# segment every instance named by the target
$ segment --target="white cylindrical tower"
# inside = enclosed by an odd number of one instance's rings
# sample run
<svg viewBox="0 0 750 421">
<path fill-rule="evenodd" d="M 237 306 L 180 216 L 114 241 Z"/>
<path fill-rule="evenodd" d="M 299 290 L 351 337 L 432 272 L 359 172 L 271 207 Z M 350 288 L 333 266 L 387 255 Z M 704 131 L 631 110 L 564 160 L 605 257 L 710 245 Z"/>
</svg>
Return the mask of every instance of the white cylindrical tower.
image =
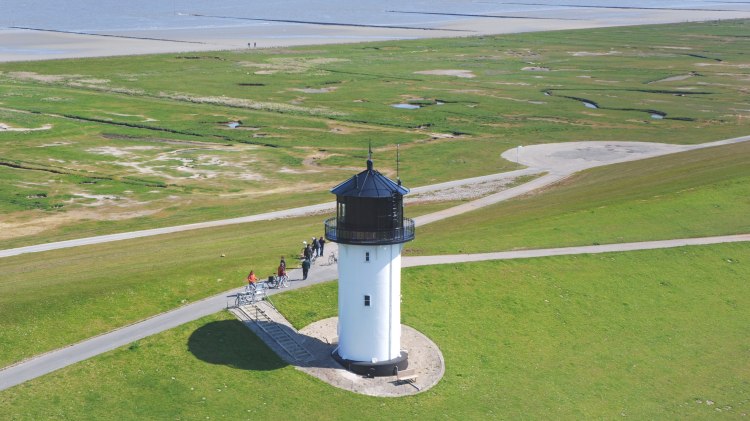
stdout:
<svg viewBox="0 0 750 421">
<path fill-rule="evenodd" d="M 403 217 L 403 196 L 409 190 L 373 169 L 372 160 L 367 160 L 367 169 L 331 190 L 337 197 L 337 216 L 325 221 L 325 232 L 328 239 L 339 244 L 338 270 L 339 274 L 339 303 L 338 346 L 333 355 L 345 367 L 351 371 L 374 376 L 393 375 L 396 368 L 402 370 L 408 366 L 408 355 L 401 350 L 400 300 L 401 292 L 401 251 L 404 243 L 414 238 L 414 224 L 412 220 Z"/>
</svg>

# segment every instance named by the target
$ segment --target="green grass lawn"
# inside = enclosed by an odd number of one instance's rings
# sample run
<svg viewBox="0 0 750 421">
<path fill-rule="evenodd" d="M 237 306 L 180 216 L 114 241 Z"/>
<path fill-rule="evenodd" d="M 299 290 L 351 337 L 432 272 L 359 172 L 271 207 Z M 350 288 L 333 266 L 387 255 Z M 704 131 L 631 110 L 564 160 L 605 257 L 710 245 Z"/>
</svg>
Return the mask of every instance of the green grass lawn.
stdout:
<svg viewBox="0 0 750 421">
<path fill-rule="evenodd" d="M 280 255 L 287 256 L 290 267 L 296 267 L 297 262 L 293 257 L 301 253 L 302 241 L 321 234 L 323 215 L 278 220 L 191 231 L 47 252 L 22 255 L 0 259 L 0 318 L 4 327 L 0 330 L 0 368 L 19 360 L 89 338 L 164 311 L 243 285 L 248 272 L 252 269 L 261 277 L 275 272 Z M 410 216 L 436 211 L 455 202 L 421 204 L 408 210 Z"/>
<path fill-rule="evenodd" d="M 747 356 L 750 334 L 750 292 L 747 243 L 636 252 L 572 256 L 415 268 L 403 270 L 403 322 L 425 333 L 438 344 L 445 357 L 446 373 L 440 384 L 424 393 L 404 398 L 373 398 L 342 391 L 285 365 L 249 331 L 225 312 L 204 318 L 1 392 L 0 412 L 10 419 L 74 418 L 155 418 L 378 419 L 387 418 L 548 419 L 632 418 L 639 419 L 701 419 L 721 415 L 738 418 L 750 411 Z M 336 311 L 335 284 L 331 283 L 277 295 L 274 302 L 298 327 Z"/>
<path fill-rule="evenodd" d="M 415 241 L 406 245 L 405 254 L 421 255 L 486 252 L 527 248 L 541 248 L 737 234 L 750 232 L 750 174 L 750 142 L 710 148 L 596 168 L 581 172 L 545 190 L 421 227 Z"/>
<path fill-rule="evenodd" d="M 323 192 L 353 168 L 361 168 L 369 141 L 373 144 L 377 167 L 389 175 L 395 174 L 395 144 L 401 144 L 401 177 L 410 187 L 515 169 L 515 164 L 500 159 L 500 153 L 517 145 L 582 140 L 626 140 L 697 143 L 747 134 L 745 40 L 749 20 L 489 36 L 191 54 L 169 54 L 0 64 L 0 122 L 14 127 L 34 129 L 52 125 L 47 131 L 0 131 L 0 211 L 8 224 L 0 235 L 0 247 L 6 248 L 48 241 L 243 215 L 294 205 L 318 203 Z M 474 78 L 429 74 L 434 70 L 469 70 Z M 419 110 L 393 108 L 394 103 L 420 104 Z M 600 109 L 585 108 L 580 100 L 595 102 Z M 234 130 L 226 125 L 233 120 L 242 124 Z"/>
</svg>

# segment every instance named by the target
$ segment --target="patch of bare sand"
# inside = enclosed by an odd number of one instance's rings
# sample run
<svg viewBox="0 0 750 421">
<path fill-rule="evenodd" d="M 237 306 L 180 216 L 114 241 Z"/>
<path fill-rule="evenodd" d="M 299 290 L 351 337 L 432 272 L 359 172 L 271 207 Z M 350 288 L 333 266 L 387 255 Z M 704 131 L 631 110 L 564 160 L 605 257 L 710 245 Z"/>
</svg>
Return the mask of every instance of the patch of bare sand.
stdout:
<svg viewBox="0 0 750 421">
<path fill-rule="evenodd" d="M 75 224 L 85 220 L 109 221 L 122 220 L 151 215 L 160 211 L 162 209 L 128 209 L 117 206 L 108 209 L 106 205 L 97 205 L 96 209 L 86 208 L 41 215 L 37 212 L 20 215 L 16 215 L 13 219 L 0 222 L 0 240 L 5 240 L 33 235 L 67 225 Z"/>
<path fill-rule="evenodd" d="M 159 120 L 155 119 L 139 114 L 137 115 L 132 114 L 128 114 L 109 112 L 105 112 L 105 114 L 107 114 L 122 117 L 137 117 L 141 118 L 143 122 L 155 122 Z"/>
<path fill-rule="evenodd" d="M 266 179 L 261 173 L 247 169 L 258 160 L 253 155 L 245 155 L 259 148 L 253 145 L 238 145 L 230 148 L 223 145 L 204 143 L 203 147 L 171 150 L 158 153 L 154 156 L 144 156 L 136 152 L 163 149 L 163 147 L 146 145 L 125 147 L 105 146 L 87 149 L 88 152 L 112 156 L 123 159 L 111 163 L 120 166 L 130 168 L 141 175 L 152 175 L 169 181 L 191 180 L 230 179 L 248 181 L 260 181 Z M 174 175 L 175 170 L 182 175 Z"/>
<path fill-rule="evenodd" d="M 432 75 L 452 76 L 462 78 L 473 78 L 477 76 L 471 71 L 469 70 L 441 69 L 438 69 L 436 70 L 416 71 L 415 74 Z"/>
<path fill-rule="evenodd" d="M 527 66 L 520 69 L 523 71 L 531 71 L 546 72 L 550 71 L 550 68 L 546 67 L 538 66 Z"/>
<path fill-rule="evenodd" d="M 681 50 L 692 50 L 692 48 L 691 47 L 677 46 L 655 46 L 654 48 L 670 49 Z"/>
<path fill-rule="evenodd" d="M 677 75 L 649 82 L 647 83 L 649 84 L 665 82 L 681 81 L 684 80 L 691 78 L 697 75 L 697 73 L 695 72 L 689 72 L 691 73 L 681 75 Z"/>
<path fill-rule="evenodd" d="M 279 73 L 296 74 L 313 72 L 320 75 L 327 74 L 327 71 L 320 69 L 315 69 L 316 66 L 340 62 L 345 62 L 349 61 L 348 59 L 319 57 L 314 58 L 296 57 L 277 57 L 269 59 L 267 62 L 252 62 L 244 61 L 239 63 L 240 66 L 261 69 L 254 72 L 256 74 L 270 74 Z"/>
<path fill-rule="evenodd" d="M 81 75 L 44 75 L 33 72 L 21 71 L 23 72 L 9 72 L 5 74 L 9 77 L 14 79 L 35 81 L 48 83 L 52 83 L 61 82 L 73 78 L 77 78 L 84 77 Z"/>
<path fill-rule="evenodd" d="M 458 186 L 444 189 L 414 194 L 405 197 L 405 203 L 420 203 L 438 201 L 471 200 L 490 195 L 507 189 L 513 186 L 516 181 L 516 177 L 508 177 L 503 179 Z"/>
<path fill-rule="evenodd" d="M 32 131 L 49 130 L 54 126 L 51 124 L 44 124 L 43 126 L 36 128 L 30 128 L 12 127 L 11 125 L 4 123 L 0 123 L 0 132 L 4 131 L 13 132 L 25 132 Z"/>
<path fill-rule="evenodd" d="M 311 94 L 319 94 L 328 93 L 336 91 L 339 87 L 331 86 L 333 87 L 315 88 L 297 88 L 289 89 L 292 91 L 301 92 Z"/>
<path fill-rule="evenodd" d="M 358 129 L 350 126 L 346 126 L 339 124 L 329 122 L 328 125 L 329 131 L 333 133 L 340 134 L 350 134 L 355 133 L 360 131 L 362 131 Z"/>
<path fill-rule="evenodd" d="M 608 52 L 589 52 L 585 51 L 571 52 L 567 52 L 573 56 L 578 57 L 599 56 L 605 56 L 621 54 L 621 52 L 614 50 L 612 50 Z"/>
<path fill-rule="evenodd" d="M 329 116 L 343 116 L 347 114 L 335 111 L 328 108 L 320 107 L 311 108 L 281 103 L 264 102 L 241 98 L 237 98 L 222 96 L 217 97 L 215 96 L 202 97 L 184 93 L 174 93 L 160 92 L 158 96 L 164 98 L 180 101 L 203 104 L 210 104 L 259 110 L 282 112 L 300 112 L 312 115 Z"/>
</svg>

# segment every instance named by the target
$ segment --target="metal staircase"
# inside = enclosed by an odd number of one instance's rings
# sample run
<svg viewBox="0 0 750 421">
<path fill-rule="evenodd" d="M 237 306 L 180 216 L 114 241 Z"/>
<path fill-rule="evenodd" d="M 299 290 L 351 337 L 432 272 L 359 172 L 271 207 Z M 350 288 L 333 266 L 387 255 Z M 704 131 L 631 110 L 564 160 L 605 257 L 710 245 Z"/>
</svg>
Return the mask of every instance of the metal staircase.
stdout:
<svg viewBox="0 0 750 421">
<path fill-rule="evenodd" d="M 230 310 L 237 317 L 244 322 L 252 322 L 274 342 L 272 343 L 267 343 L 272 349 L 274 344 L 281 348 L 291 359 L 290 363 L 305 363 L 315 360 L 314 356 L 301 344 L 305 340 L 274 307 L 266 301 L 261 301 L 256 303 L 235 307 Z M 262 339 L 266 340 L 261 334 Z"/>
</svg>

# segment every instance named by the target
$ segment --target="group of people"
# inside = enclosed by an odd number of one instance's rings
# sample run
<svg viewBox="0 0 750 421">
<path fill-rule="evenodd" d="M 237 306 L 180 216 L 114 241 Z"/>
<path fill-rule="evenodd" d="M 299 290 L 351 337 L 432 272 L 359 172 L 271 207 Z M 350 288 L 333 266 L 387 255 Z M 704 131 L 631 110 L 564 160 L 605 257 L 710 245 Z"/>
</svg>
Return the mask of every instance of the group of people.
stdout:
<svg viewBox="0 0 750 421">
<path fill-rule="evenodd" d="M 303 259 L 302 264 L 303 276 L 303 280 L 307 278 L 309 270 L 315 258 L 323 255 L 324 247 L 326 240 L 321 236 L 320 238 L 312 237 L 310 244 L 303 240 L 304 246 L 302 250 L 302 257 Z"/>
<path fill-rule="evenodd" d="M 313 237 L 309 244 L 305 241 L 303 241 L 304 247 L 302 251 L 302 256 L 303 260 L 301 265 L 303 274 L 303 280 L 306 280 L 313 261 L 317 257 L 322 256 L 324 251 L 325 240 L 322 236 L 319 238 Z M 276 272 L 278 277 L 286 276 L 286 262 L 284 256 L 281 256 L 280 262 Z M 258 280 L 253 270 L 251 270 L 247 277 L 247 281 L 249 286 L 253 287 Z"/>
<path fill-rule="evenodd" d="M 319 239 L 313 236 L 310 243 L 303 241 L 304 246 L 302 252 L 304 259 L 314 260 L 316 258 L 323 255 L 324 251 L 325 240 L 322 236 Z"/>
</svg>

